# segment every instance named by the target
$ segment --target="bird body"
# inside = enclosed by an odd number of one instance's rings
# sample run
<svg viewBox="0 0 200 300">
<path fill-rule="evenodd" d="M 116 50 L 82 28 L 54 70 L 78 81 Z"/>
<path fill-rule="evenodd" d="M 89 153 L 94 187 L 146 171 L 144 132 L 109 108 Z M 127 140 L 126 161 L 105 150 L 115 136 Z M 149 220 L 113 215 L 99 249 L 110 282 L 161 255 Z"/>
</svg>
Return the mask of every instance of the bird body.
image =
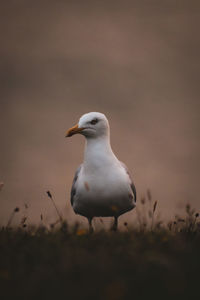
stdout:
<svg viewBox="0 0 200 300">
<path fill-rule="evenodd" d="M 113 216 L 116 220 L 122 214 L 134 208 L 136 201 L 136 192 L 125 165 L 119 161 L 112 151 L 110 144 L 110 137 L 109 124 L 104 114 L 92 112 L 84 115 L 80 119 L 79 124 L 73 127 L 67 132 L 67 136 L 70 136 L 76 133 L 80 133 L 86 136 L 86 143 L 83 163 L 76 172 L 72 186 L 71 195 L 71 203 L 75 213 L 79 214 L 86 217 L 90 220 L 94 217 L 104 217 Z"/>
</svg>

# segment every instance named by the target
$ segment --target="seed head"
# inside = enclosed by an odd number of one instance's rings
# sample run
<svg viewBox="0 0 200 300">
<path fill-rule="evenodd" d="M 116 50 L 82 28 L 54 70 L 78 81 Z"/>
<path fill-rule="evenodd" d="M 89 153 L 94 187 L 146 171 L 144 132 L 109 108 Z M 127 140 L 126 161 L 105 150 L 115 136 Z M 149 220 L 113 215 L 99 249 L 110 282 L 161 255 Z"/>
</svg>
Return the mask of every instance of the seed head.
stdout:
<svg viewBox="0 0 200 300">
<path fill-rule="evenodd" d="M 52 199 L 52 195 L 51 195 L 50 191 L 45 192 L 47 193 L 48 197 Z"/>
<path fill-rule="evenodd" d="M 157 201 L 155 201 L 153 208 L 153 212 L 155 212 L 157 204 Z"/>
</svg>

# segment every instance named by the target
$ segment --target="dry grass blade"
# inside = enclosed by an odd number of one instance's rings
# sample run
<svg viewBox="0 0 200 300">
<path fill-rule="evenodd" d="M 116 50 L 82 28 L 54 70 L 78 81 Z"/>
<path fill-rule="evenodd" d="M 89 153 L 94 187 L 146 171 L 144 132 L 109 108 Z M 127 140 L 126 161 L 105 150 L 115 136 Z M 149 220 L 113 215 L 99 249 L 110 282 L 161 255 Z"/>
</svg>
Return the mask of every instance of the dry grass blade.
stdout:
<svg viewBox="0 0 200 300">
<path fill-rule="evenodd" d="M 153 212 L 155 212 L 157 205 L 157 201 L 155 201 L 153 208 Z"/>
<path fill-rule="evenodd" d="M 9 228 L 13 220 L 14 216 L 17 211 L 18 213 L 20 209 L 17 207 L 16 207 L 11 214 L 7 224 L 6 227 L 7 228 Z"/>
<path fill-rule="evenodd" d="M 62 223 L 63 220 L 61 215 L 56 205 L 52 195 L 50 191 L 48 191 L 46 192 L 48 196 L 51 200 L 56 211 L 58 215 L 60 222 Z"/>
<path fill-rule="evenodd" d="M 26 225 L 27 217 L 25 215 L 23 218 L 22 216 L 21 222 L 21 226 L 22 226 Z"/>
</svg>

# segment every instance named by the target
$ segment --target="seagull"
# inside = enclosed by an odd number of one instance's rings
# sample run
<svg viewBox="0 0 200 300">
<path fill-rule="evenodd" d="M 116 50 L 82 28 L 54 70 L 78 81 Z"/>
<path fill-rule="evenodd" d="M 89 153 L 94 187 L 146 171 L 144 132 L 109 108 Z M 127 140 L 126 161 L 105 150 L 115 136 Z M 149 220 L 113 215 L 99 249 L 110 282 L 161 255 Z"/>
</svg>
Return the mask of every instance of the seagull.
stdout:
<svg viewBox="0 0 200 300">
<path fill-rule="evenodd" d="M 111 148 L 110 141 L 110 133 L 109 122 L 104 114 L 97 112 L 91 112 L 83 115 L 79 120 L 78 124 L 69 129 L 66 134 L 66 137 L 70 137 L 76 134 L 81 134 L 86 137 L 86 142 L 83 162 L 76 170 L 71 189 L 71 204 L 75 213 L 87 218 L 89 223 L 89 230 L 93 232 L 92 223 L 92 219 L 95 217 L 114 217 L 113 230 L 117 230 L 118 224 L 118 217 L 123 214 L 133 209 L 136 205 L 136 189 L 131 179 L 126 165 L 117 159 Z"/>
</svg>

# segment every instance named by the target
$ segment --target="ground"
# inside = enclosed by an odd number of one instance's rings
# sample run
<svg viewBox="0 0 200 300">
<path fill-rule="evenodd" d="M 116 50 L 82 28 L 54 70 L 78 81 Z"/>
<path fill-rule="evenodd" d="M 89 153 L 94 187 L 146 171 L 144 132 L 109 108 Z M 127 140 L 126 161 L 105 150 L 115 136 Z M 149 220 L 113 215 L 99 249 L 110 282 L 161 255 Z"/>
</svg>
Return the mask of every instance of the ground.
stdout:
<svg viewBox="0 0 200 300">
<path fill-rule="evenodd" d="M 43 227 L 37 228 L 2 228 L 0 232 L 0 299 L 106 299 L 110 300 L 127 299 L 145 299 L 153 297 L 153 299 L 193 299 L 198 298 L 198 294 L 200 267 L 200 232 L 196 222 L 183 227 L 174 227 L 147 229 L 129 228 L 125 223 L 125 231 L 114 232 L 106 230 L 101 230 L 91 234 L 77 225 L 70 227 L 65 223 L 56 228 L 48 229 Z"/>
</svg>

